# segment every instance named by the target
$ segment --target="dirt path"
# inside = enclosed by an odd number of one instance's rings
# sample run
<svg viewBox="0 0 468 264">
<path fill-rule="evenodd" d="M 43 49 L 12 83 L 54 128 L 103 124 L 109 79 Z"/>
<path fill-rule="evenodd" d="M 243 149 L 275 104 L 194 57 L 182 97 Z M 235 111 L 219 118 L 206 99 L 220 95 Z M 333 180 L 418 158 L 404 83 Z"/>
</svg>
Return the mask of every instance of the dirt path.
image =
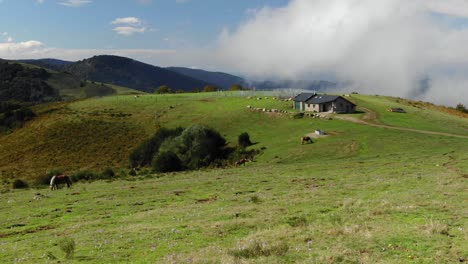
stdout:
<svg viewBox="0 0 468 264">
<path fill-rule="evenodd" d="M 463 138 L 468 139 L 468 136 L 448 133 L 431 131 L 416 129 L 400 127 L 392 126 L 388 125 L 378 124 L 367 122 L 369 121 L 373 121 L 377 119 L 377 114 L 374 112 L 368 109 L 363 109 L 367 112 L 366 113 L 363 117 L 363 119 L 353 118 L 355 117 L 341 116 L 337 115 L 333 118 L 349 121 L 358 124 L 368 125 L 369 126 L 383 128 L 391 129 L 395 130 L 406 131 L 414 132 L 423 134 L 436 135 L 452 137 Z"/>
</svg>

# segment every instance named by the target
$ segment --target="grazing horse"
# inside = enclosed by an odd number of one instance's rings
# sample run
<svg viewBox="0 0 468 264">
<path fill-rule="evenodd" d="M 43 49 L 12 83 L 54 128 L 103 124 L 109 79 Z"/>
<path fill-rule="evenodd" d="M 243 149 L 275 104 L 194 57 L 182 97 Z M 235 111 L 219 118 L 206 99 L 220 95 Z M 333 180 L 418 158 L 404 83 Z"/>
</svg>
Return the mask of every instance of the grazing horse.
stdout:
<svg viewBox="0 0 468 264">
<path fill-rule="evenodd" d="M 62 174 L 60 175 L 56 175 L 51 178 L 50 185 L 50 190 L 57 190 L 58 188 L 58 184 L 67 184 L 67 186 L 69 189 L 72 184 L 70 177 L 66 175 Z"/>
<path fill-rule="evenodd" d="M 312 141 L 311 137 L 307 136 L 303 136 L 302 138 L 301 136 L 301 144 L 303 145 L 305 142 L 312 143 Z"/>
<path fill-rule="evenodd" d="M 246 162 L 250 160 L 247 160 L 249 159 L 243 158 L 239 160 L 234 163 L 235 165 L 236 166 L 245 165 Z"/>
</svg>

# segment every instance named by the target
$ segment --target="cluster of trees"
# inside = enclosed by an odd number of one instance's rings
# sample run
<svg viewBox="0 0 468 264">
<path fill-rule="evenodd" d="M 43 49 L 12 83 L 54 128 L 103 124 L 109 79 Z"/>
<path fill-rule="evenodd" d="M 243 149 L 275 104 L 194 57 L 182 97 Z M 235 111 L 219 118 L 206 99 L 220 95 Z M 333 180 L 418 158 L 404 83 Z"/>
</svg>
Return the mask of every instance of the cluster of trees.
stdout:
<svg viewBox="0 0 468 264">
<path fill-rule="evenodd" d="M 458 111 L 462 112 L 463 113 L 468 113 L 468 109 L 462 104 L 460 103 L 459 105 L 458 103 L 455 109 Z"/>
<path fill-rule="evenodd" d="M 202 125 L 196 124 L 185 129 L 181 128 L 171 129 L 161 128 L 149 139 L 145 141 L 132 152 L 129 159 L 131 167 L 138 167 L 151 166 L 155 172 L 167 172 L 198 169 L 205 167 L 222 165 L 229 157 L 233 153 L 238 153 L 227 147 L 226 140 L 214 129 Z M 252 144 L 247 133 L 243 133 L 239 138 L 239 144 L 242 149 Z"/>
<path fill-rule="evenodd" d="M 29 108 L 16 103 L 4 102 L 0 102 L 0 131 L 4 132 L 15 128 L 22 127 L 25 122 L 34 118 L 35 116 L 34 112 Z"/>
<path fill-rule="evenodd" d="M 4 63 L 0 63 L 0 101 L 6 101 L 10 100 L 26 102 L 41 102 L 54 100 L 58 98 L 58 92 L 45 82 L 50 77 L 50 73 L 43 69 L 31 68 L 27 68 L 17 63 L 11 64 L 6 62 Z"/>
</svg>

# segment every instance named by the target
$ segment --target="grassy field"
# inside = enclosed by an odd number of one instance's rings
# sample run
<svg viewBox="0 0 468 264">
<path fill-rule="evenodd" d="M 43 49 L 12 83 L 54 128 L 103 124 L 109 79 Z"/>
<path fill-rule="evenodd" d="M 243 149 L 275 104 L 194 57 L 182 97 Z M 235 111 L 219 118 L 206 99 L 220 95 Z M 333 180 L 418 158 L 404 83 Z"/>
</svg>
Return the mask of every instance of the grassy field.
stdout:
<svg viewBox="0 0 468 264">
<path fill-rule="evenodd" d="M 254 100 L 227 93 L 206 94 L 155 95 L 107 97 L 36 107 L 40 117 L 11 134 L 0 136 L 0 168 L 6 185 L 12 177 L 31 180 L 53 168 L 63 168 L 69 171 L 84 169 L 125 168 L 129 151 L 154 132 L 158 126 L 173 127 L 200 123 L 215 127 L 234 145 L 240 132 L 248 132 L 256 144 L 251 148 L 264 149 L 262 153 L 245 166 L 166 174 L 152 174 L 146 169 L 135 177 L 129 176 L 115 181 L 77 182 L 72 188 L 51 192 L 44 188 L 21 190 L 2 189 L 0 211 L 0 263 L 55 263 L 65 261 L 64 237 L 75 242 L 74 256 L 66 261 L 72 263 L 303 263 L 455 263 L 468 258 L 467 214 L 468 139 L 373 127 L 335 119 L 293 119 L 290 115 L 249 111 L 246 106 L 291 110 L 292 103 L 271 99 Z M 409 112 L 403 116 L 385 112 L 387 107 L 399 107 L 392 98 L 358 95 L 350 98 L 363 107 L 377 113 L 376 123 L 463 135 L 467 135 L 467 119 L 428 109 L 403 107 Z M 300 136 L 321 128 L 331 135 L 314 140 L 313 144 L 300 145 Z"/>
</svg>

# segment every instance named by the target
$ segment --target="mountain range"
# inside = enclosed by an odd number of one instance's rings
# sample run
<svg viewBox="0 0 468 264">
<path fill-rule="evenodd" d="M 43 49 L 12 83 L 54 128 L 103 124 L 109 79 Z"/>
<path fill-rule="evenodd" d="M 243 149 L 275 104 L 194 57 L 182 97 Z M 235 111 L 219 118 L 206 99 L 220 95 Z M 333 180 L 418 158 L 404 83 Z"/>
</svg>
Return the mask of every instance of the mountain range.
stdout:
<svg viewBox="0 0 468 264">
<path fill-rule="evenodd" d="M 244 87 L 253 88 L 260 90 L 269 90 L 283 88 L 290 88 L 323 91 L 337 87 L 336 83 L 320 80 L 306 81 L 308 80 L 280 80 L 248 81 L 242 77 L 222 72 L 218 72 L 182 67 L 169 67 L 165 68 L 151 65 L 128 58 L 118 56 L 106 55 L 101 55 L 75 62 L 65 61 L 51 58 L 31 60 L 22 60 L 16 61 L 25 64 L 29 64 L 48 69 L 63 75 L 67 74 L 72 76 L 77 80 L 98 82 L 121 86 L 144 92 L 153 92 L 158 87 L 164 85 L 168 86 L 174 91 L 180 90 L 186 92 L 202 90 L 206 85 L 213 85 L 223 90 L 227 90 L 234 84 L 239 84 Z M 73 81 L 75 87 L 76 85 L 76 80 Z"/>
</svg>

